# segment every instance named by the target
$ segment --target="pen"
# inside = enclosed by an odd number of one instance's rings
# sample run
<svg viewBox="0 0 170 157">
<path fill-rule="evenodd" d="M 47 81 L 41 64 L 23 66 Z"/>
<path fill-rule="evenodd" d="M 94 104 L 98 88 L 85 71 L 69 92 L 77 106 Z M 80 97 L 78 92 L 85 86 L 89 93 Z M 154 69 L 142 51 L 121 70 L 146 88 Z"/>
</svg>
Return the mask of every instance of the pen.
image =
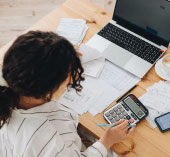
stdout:
<svg viewBox="0 0 170 157">
<path fill-rule="evenodd" d="M 117 103 L 125 96 L 130 92 L 136 87 L 138 86 L 136 85 L 131 88 L 124 94 L 118 99 L 116 101 Z"/>
<path fill-rule="evenodd" d="M 114 127 L 118 125 L 114 123 L 112 124 L 96 124 L 97 126 L 108 127 Z M 136 124 L 130 124 L 127 126 L 132 127 L 136 127 Z"/>
</svg>

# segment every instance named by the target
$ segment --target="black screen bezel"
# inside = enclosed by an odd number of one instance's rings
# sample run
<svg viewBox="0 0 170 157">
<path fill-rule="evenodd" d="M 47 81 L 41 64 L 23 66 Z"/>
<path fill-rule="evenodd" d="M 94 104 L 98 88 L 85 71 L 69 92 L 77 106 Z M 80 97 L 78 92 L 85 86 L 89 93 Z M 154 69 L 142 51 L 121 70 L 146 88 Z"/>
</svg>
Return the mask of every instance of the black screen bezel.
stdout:
<svg viewBox="0 0 170 157">
<path fill-rule="evenodd" d="M 137 34 L 138 34 L 143 37 L 157 44 L 158 45 L 164 45 L 162 46 L 168 47 L 169 43 L 169 41 L 163 39 L 148 32 L 142 28 L 138 27 L 137 25 L 133 24 L 122 18 L 118 16 L 117 17 L 115 13 L 117 9 L 117 6 L 118 0 L 117 0 L 115 6 L 114 12 L 113 15 L 112 20 L 116 21 L 118 24 L 132 31 Z"/>
<path fill-rule="evenodd" d="M 170 114 L 170 112 L 169 112 L 167 113 L 166 113 L 155 118 L 154 120 L 156 124 L 160 130 L 160 131 L 164 133 L 165 132 L 169 130 L 170 130 L 170 127 L 164 130 L 162 129 L 158 121 L 156 120 L 159 118 L 164 116 L 168 114 Z"/>
</svg>

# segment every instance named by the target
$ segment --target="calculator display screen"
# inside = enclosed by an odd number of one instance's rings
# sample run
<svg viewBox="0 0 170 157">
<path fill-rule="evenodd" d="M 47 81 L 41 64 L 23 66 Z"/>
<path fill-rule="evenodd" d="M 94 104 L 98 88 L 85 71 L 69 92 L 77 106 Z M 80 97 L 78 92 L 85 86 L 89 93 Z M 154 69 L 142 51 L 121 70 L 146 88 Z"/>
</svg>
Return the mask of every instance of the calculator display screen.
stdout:
<svg viewBox="0 0 170 157">
<path fill-rule="evenodd" d="M 140 119 L 144 114 L 144 113 L 136 103 L 129 97 L 127 97 L 124 101 L 131 109 Z"/>
</svg>

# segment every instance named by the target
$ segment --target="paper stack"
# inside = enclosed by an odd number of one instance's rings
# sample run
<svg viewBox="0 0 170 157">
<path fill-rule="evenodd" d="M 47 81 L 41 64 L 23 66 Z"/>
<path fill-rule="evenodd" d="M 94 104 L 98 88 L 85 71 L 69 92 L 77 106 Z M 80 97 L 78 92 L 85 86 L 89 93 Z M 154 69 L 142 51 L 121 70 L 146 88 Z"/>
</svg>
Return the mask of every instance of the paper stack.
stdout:
<svg viewBox="0 0 170 157">
<path fill-rule="evenodd" d="M 88 26 L 86 25 L 86 21 L 82 19 L 78 19 L 66 18 L 62 18 L 60 21 L 59 25 L 56 32 L 58 34 L 61 36 L 62 36 L 69 40 L 73 45 L 78 46 L 80 45 L 85 35 L 87 30 L 88 30 Z"/>
<path fill-rule="evenodd" d="M 118 93 L 112 88 L 107 84 L 104 81 L 100 80 L 97 83 L 96 80 L 89 77 L 86 77 L 85 81 L 81 84 L 83 85 L 83 90 L 79 93 L 75 93 L 77 92 L 73 89 L 68 90 L 70 91 L 66 91 L 59 101 L 59 103 L 60 103 L 74 110 L 79 114 L 81 115 L 86 112 L 89 111 L 92 115 L 96 115 L 96 114 L 101 112 L 109 105 L 110 105 L 115 97 L 118 97 Z"/>
<path fill-rule="evenodd" d="M 111 63 L 107 60 L 102 71 L 99 77 L 90 77 L 86 75 L 85 80 L 82 84 L 83 86 L 83 90 L 79 94 L 79 96 L 73 89 L 69 91 L 66 91 L 60 99 L 59 102 L 60 103 L 76 111 L 80 115 L 88 111 L 89 112 L 93 115 L 100 113 L 107 107 L 116 99 L 123 94 L 140 81 L 140 79 L 128 72 Z"/>
<path fill-rule="evenodd" d="M 162 81 L 158 81 L 160 82 L 156 83 L 151 87 L 147 88 L 147 93 L 142 96 L 139 98 L 144 105 L 148 108 L 149 112 L 148 118 L 147 116 L 146 119 L 154 129 L 156 126 L 155 122 L 154 121 L 155 117 L 156 117 L 162 114 L 170 111 L 170 81 L 165 81 L 167 82 Z"/>
<path fill-rule="evenodd" d="M 78 51 L 79 52 L 83 54 L 82 59 L 81 57 L 83 67 L 84 69 L 84 74 L 92 77 L 99 77 L 99 76 L 101 73 L 104 67 L 105 63 L 105 59 L 100 52 L 95 49 L 92 48 L 84 44 L 81 44 Z"/>
</svg>

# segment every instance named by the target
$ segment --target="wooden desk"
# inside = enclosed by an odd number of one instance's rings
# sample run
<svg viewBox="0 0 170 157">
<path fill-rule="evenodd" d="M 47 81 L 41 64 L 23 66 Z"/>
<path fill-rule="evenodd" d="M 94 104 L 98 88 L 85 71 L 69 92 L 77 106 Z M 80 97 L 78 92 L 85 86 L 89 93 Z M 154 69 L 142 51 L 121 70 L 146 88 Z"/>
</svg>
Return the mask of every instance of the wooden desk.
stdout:
<svg viewBox="0 0 170 157">
<path fill-rule="evenodd" d="M 94 34 L 112 18 L 112 14 L 109 13 L 97 7 L 86 0 L 69 0 L 61 6 L 50 13 L 45 17 L 30 28 L 26 31 L 31 30 L 53 31 L 55 32 L 60 19 L 64 17 L 67 18 L 81 18 L 87 21 L 89 29 L 87 33 L 83 42 L 85 42 L 91 38 Z M 119 144 L 114 145 L 112 148 L 113 150 L 122 156 L 131 157 L 165 157 L 170 156 L 170 132 L 162 134 L 157 128 L 153 129 L 147 122 L 148 121 L 144 120 L 138 124 L 132 136 L 123 142 Z M 98 138 L 102 136 L 105 130 L 105 128 L 100 127 L 96 127 L 96 123 L 104 123 L 106 122 L 103 117 L 102 113 L 94 117 L 91 114 L 87 113 L 80 117 L 80 124 L 84 127 Z M 145 89 L 150 86 L 155 82 L 159 81 L 161 79 L 155 74 L 154 66 L 146 75 L 138 85 L 132 92 L 134 94 L 138 97 L 145 93 Z M 3 58 L 4 54 L 12 42 L 11 42 L 0 49 L 0 63 L 2 63 Z M 58 98 L 64 90 L 62 87 L 59 92 L 54 95 Z M 166 53 L 170 52 L 170 47 Z M 114 102 L 112 105 L 116 103 Z"/>
</svg>

